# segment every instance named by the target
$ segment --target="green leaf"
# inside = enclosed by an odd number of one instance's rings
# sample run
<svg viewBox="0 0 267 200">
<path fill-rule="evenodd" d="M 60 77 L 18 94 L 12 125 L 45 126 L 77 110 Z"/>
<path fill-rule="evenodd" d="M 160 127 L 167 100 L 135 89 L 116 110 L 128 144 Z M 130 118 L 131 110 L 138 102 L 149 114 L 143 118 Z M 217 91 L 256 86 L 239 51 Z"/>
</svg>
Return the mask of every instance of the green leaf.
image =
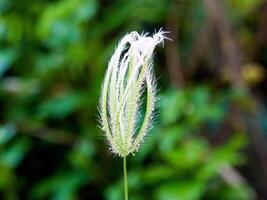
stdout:
<svg viewBox="0 0 267 200">
<path fill-rule="evenodd" d="M 80 172 L 71 171 L 69 172 L 62 172 L 44 180 L 35 186 L 32 191 L 31 195 L 33 199 L 36 199 L 45 198 L 48 196 L 52 196 L 52 198 L 50 199 L 57 200 L 71 200 L 76 198 L 76 195 L 77 191 L 81 186 L 89 181 L 89 177 L 84 174 Z"/>
<path fill-rule="evenodd" d="M 10 140 L 12 138 L 13 138 L 16 132 L 16 127 L 12 124 L 10 123 L 5 125 L 1 127 L 0 128 L 0 146 L 4 144 Z"/>
<path fill-rule="evenodd" d="M 15 50 L 11 49 L 1 49 L 0 52 L 0 77 L 3 76 L 3 75 L 12 65 L 15 60 L 16 60 L 17 56 L 17 52 Z"/>
<path fill-rule="evenodd" d="M 189 127 L 184 125 L 185 124 L 180 124 L 182 125 L 177 125 L 163 129 L 161 132 L 159 139 L 159 143 L 160 149 L 162 152 L 169 152 L 173 150 L 177 144 L 186 134 L 190 132 Z"/>
<path fill-rule="evenodd" d="M 68 115 L 76 110 L 80 106 L 83 101 L 84 95 L 78 93 L 74 93 L 68 92 L 60 95 L 58 95 L 49 99 L 41 104 L 38 108 L 38 112 L 37 113 L 38 117 L 43 118 L 51 117 L 56 118 L 64 118 Z"/>
<path fill-rule="evenodd" d="M 54 47 L 59 47 L 63 44 L 68 44 L 79 41 L 82 36 L 83 29 L 80 28 L 80 24 L 89 20 L 94 16 L 97 10 L 97 1 L 93 0 L 61 0 L 47 7 L 44 11 L 37 27 L 37 32 L 39 37 L 44 40 L 44 42 Z"/>
<path fill-rule="evenodd" d="M 68 158 L 75 168 L 76 167 L 82 169 L 88 170 L 90 166 L 89 167 L 91 159 L 91 158 L 95 152 L 95 146 L 90 139 L 86 138 L 80 138 L 75 144 L 73 149 L 70 153 Z"/>
<path fill-rule="evenodd" d="M 8 166 L 12 168 L 17 167 L 18 165 L 21 161 L 30 147 L 28 140 L 27 140 L 22 139 L 18 140 L 13 144 L 8 147 L 8 148 L 1 152 L 0 157 L 0 163 L 3 165 Z"/>
<path fill-rule="evenodd" d="M 166 166 L 162 165 L 154 164 L 155 165 L 151 165 L 145 168 L 144 169 L 142 173 L 144 173 L 143 174 L 142 178 L 145 183 L 151 183 L 149 184 L 155 183 L 159 183 L 161 181 L 167 180 L 172 177 L 175 173 L 176 172 L 172 169 Z"/>
<path fill-rule="evenodd" d="M 204 140 L 197 139 L 185 141 L 172 151 L 162 154 L 164 159 L 166 159 L 167 162 L 176 167 L 179 169 L 184 169 L 188 170 L 189 169 L 193 169 L 197 167 L 204 162 L 206 156 L 208 151 L 208 147 Z"/>
<path fill-rule="evenodd" d="M 181 116 L 184 111 L 183 109 L 187 102 L 187 99 L 185 94 L 183 91 L 179 91 L 171 90 L 162 95 L 162 96 L 160 108 L 160 119 L 163 124 L 170 124 L 174 122 Z"/>
<path fill-rule="evenodd" d="M 199 200 L 203 194 L 206 186 L 204 182 L 193 180 L 189 180 L 187 181 L 177 182 L 173 182 L 164 184 L 157 189 L 156 190 L 156 199 L 159 200 Z"/>
<path fill-rule="evenodd" d="M 244 135 L 240 134 L 235 134 L 226 145 L 225 143 L 224 145 L 213 150 L 213 151 L 209 153 L 211 154 L 206 156 L 206 161 L 202 168 L 199 169 L 198 173 L 198 177 L 200 177 L 204 179 L 207 179 L 216 175 L 221 167 L 226 164 L 235 165 L 239 165 L 243 163 L 244 161 L 244 156 L 238 152 L 240 150 L 245 146 L 246 142 Z"/>
<path fill-rule="evenodd" d="M 109 186 L 111 187 L 108 187 L 105 191 L 105 199 L 110 200 L 114 200 L 123 199 L 123 189 L 122 184 L 116 183 L 114 183 Z"/>
</svg>

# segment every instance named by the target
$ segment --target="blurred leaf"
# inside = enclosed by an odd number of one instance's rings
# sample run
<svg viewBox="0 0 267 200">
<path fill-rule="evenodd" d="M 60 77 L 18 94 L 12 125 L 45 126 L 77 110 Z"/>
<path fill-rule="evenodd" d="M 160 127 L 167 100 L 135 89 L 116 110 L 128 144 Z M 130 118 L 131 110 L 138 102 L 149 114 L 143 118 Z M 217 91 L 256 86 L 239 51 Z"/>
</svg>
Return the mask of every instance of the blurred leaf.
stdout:
<svg viewBox="0 0 267 200">
<path fill-rule="evenodd" d="M 241 185 L 239 186 L 234 188 L 232 187 L 226 187 L 222 189 L 224 189 L 219 198 L 219 200 L 229 199 L 240 200 L 248 200 L 255 199 L 250 192 L 249 188 L 245 185 Z"/>
<path fill-rule="evenodd" d="M 170 178 L 175 174 L 175 171 L 172 169 L 166 166 L 162 165 L 152 165 L 147 167 L 146 167 L 145 171 L 141 172 L 143 173 L 143 178 L 144 182 L 149 183 L 160 183 L 160 181 L 168 180 Z"/>
<path fill-rule="evenodd" d="M 188 133 L 189 133 L 190 130 L 187 130 L 190 128 L 186 126 L 183 126 L 182 124 L 180 125 L 176 125 L 172 127 L 169 127 L 161 131 L 160 136 L 159 142 L 160 150 L 163 152 L 168 152 L 173 151 L 176 145 L 182 138 L 184 136 Z"/>
<path fill-rule="evenodd" d="M 79 168 L 83 168 L 86 170 L 88 170 L 90 164 L 91 158 L 95 152 L 95 145 L 87 138 L 80 138 L 80 140 L 76 141 L 72 152 L 70 153 L 69 158 L 71 163 L 75 166 Z"/>
<path fill-rule="evenodd" d="M 193 169 L 202 163 L 207 154 L 208 148 L 207 144 L 202 140 L 198 139 L 190 139 L 192 140 L 185 141 L 172 151 L 170 152 L 164 153 L 163 156 L 166 160 L 168 162 L 179 169 L 184 169 L 188 170 L 189 169 Z"/>
<path fill-rule="evenodd" d="M 187 112 L 189 119 L 190 123 L 192 123 L 192 125 L 196 125 L 200 123 L 203 123 L 203 121 L 215 121 L 221 119 L 224 115 L 224 110 L 217 102 L 217 104 L 213 101 L 212 100 L 211 92 L 209 88 L 202 86 L 200 86 L 191 91 L 189 102 L 190 102 L 189 107 L 188 105 L 189 109 Z"/>
<path fill-rule="evenodd" d="M 11 4 L 12 3 L 8 0 L 0 0 L 0 13 L 2 13 L 6 11 L 10 8 Z"/>
<path fill-rule="evenodd" d="M 54 175 L 54 176 L 42 181 L 42 182 L 36 185 L 35 186 L 32 191 L 32 195 L 31 195 L 33 199 L 48 198 L 46 197 L 51 196 L 53 200 L 72 200 L 76 198 L 76 193 L 79 188 L 82 185 L 89 181 L 89 177 L 88 177 L 84 174 L 80 172 L 76 172 L 72 171 L 71 172 L 67 172 L 60 174 Z"/>
<path fill-rule="evenodd" d="M 18 140 L 13 144 L 8 147 L 8 148 L 1 152 L 0 157 L 0 163 L 3 165 L 13 168 L 17 166 L 21 161 L 30 147 L 28 140 L 26 140 L 20 139 L 22 140 Z"/>
<path fill-rule="evenodd" d="M 39 37 L 52 46 L 56 47 L 63 44 L 68 44 L 72 42 L 78 41 L 82 35 L 81 29 L 79 27 L 79 23 L 87 21 L 91 19 L 95 14 L 97 10 L 97 1 L 93 0 L 63 0 L 56 2 L 47 7 L 44 11 L 39 23 L 37 27 L 37 30 Z"/>
<path fill-rule="evenodd" d="M 235 10 L 234 14 L 237 15 L 236 18 L 238 17 L 237 13 L 240 16 L 242 16 L 246 15 L 250 13 L 260 5 L 263 1 L 261 0 L 253 0 L 255 1 L 247 0 L 238 0 L 230 1 L 232 0 L 227 0 L 227 3 L 232 6 L 230 7 Z"/>
<path fill-rule="evenodd" d="M 163 124 L 170 124 L 174 122 L 182 115 L 183 109 L 186 103 L 187 103 L 187 99 L 185 93 L 182 91 L 177 91 L 171 90 L 162 95 L 160 110 L 161 115 L 160 118 Z"/>
<path fill-rule="evenodd" d="M 14 124 L 8 123 L 10 124 L 5 124 L 4 126 L 0 127 L 0 147 L 7 142 L 12 138 L 13 138 L 16 133 L 16 126 L 15 128 Z"/>
<path fill-rule="evenodd" d="M 52 117 L 55 118 L 63 118 L 65 117 L 80 107 L 80 106 L 83 101 L 83 94 L 75 93 L 67 92 L 69 93 L 64 93 L 51 98 L 41 104 L 38 108 L 38 116 L 42 118 Z"/>
<path fill-rule="evenodd" d="M 1 173 L 0 180 L 0 189 L 4 189 L 9 185 L 10 185 L 13 180 L 15 175 L 13 171 L 10 167 L 3 165 L 0 162 L 0 169 Z"/>
<path fill-rule="evenodd" d="M 205 165 L 200 169 L 198 173 L 199 177 L 206 179 L 211 177 L 218 173 L 218 170 L 225 164 L 235 165 L 239 165 L 244 162 L 244 158 L 238 151 L 242 149 L 246 143 L 245 137 L 240 134 L 236 134 L 228 143 L 223 146 L 219 147 L 218 148 L 213 150 L 213 151 L 206 161 Z"/>
<path fill-rule="evenodd" d="M 186 180 L 188 181 L 178 182 L 166 183 L 159 187 L 156 191 L 156 199 L 161 200 L 199 200 L 203 194 L 205 190 L 205 186 L 206 187 L 204 182 L 192 180 Z"/>
<path fill-rule="evenodd" d="M 0 52 L 0 77 L 3 76 L 3 75 L 11 66 L 15 60 L 17 56 L 17 52 L 15 50 L 11 49 L 1 49 Z"/>
<path fill-rule="evenodd" d="M 114 184 L 110 185 L 110 187 L 106 189 L 105 194 L 105 199 L 110 200 L 114 200 L 123 199 L 123 194 L 122 185 L 118 183 L 114 183 L 116 184 L 112 183 Z"/>
</svg>

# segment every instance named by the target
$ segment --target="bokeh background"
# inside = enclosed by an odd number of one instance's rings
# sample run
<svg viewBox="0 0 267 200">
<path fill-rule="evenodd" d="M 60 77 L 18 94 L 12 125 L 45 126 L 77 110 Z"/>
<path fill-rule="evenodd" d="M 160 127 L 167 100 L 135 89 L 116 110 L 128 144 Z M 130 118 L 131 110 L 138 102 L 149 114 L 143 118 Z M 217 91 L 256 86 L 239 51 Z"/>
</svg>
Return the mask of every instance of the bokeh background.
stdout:
<svg viewBox="0 0 267 200">
<path fill-rule="evenodd" d="M 133 30 L 141 32 L 153 32 L 162 28 L 168 31 L 172 42 L 167 41 L 164 48 L 157 48 L 155 56 L 155 72 L 158 79 L 159 97 L 156 120 L 140 151 L 128 159 L 130 200 L 267 200 L 267 114 L 266 109 L 267 79 L 266 75 L 267 59 L 267 0 L 259 0 L 89 0 L 0 0 L 0 200 L 83 200 L 87 199 L 100 200 L 123 200 L 123 187 L 122 160 L 109 153 L 103 133 L 97 126 L 97 109 L 102 79 L 109 59 L 119 40 L 124 34 Z"/>
</svg>

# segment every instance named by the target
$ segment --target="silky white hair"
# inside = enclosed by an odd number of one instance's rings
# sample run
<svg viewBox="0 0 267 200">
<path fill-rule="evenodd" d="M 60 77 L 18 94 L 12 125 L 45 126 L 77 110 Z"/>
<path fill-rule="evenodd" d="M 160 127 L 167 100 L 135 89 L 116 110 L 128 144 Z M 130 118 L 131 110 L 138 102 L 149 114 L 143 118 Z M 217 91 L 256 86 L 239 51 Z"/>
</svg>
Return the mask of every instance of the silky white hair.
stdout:
<svg viewBox="0 0 267 200">
<path fill-rule="evenodd" d="M 153 65 L 152 58 L 155 47 L 159 44 L 164 44 L 164 40 L 168 39 L 165 35 L 167 32 L 160 30 L 151 36 L 147 34 L 139 34 L 135 31 L 125 35 L 121 40 L 118 45 L 108 64 L 108 66 L 102 86 L 99 110 L 100 114 L 101 129 L 105 132 L 108 141 L 112 152 L 122 157 L 125 157 L 139 149 L 144 137 L 151 126 L 156 99 L 156 85 L 153 72 Z M 141 126 L 137 125 L 140 118 L 140 110 L 142 103 L 142 99 L 145 99 L 144 105 L 146 107 Z"/>
</svg>

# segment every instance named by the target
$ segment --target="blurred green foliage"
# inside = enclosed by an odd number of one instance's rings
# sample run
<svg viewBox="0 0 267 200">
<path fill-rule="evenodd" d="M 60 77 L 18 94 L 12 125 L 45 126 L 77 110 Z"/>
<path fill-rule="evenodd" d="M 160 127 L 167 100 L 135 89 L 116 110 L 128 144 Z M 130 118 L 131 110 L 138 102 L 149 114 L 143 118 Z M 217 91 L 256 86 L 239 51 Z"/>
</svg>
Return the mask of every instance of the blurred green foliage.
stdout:
<svg viewBox="0 0 267 200">
<path fill-rule="evenodd" d="M 0 91 L 1 111 L 0 144 L 0 199 L 10 200 L 23 199 L 51 199 L 55 200 L 98 199 L 117 200 L 122 199 L 122 177 L 121 160 L 109 154 L 103 134 L 97 126 L 97 108 L 101 83 L 108 60 L 120 37 L 131 30 L 152 31 L 164 26 L 170 5 L 170 0 L 145 0 L 127 1 L 117 0 L 113 2 L 92 0 L 39 0 L 31 1 L 9 0 L 0 0 Z M 222 176 L 223 166 L 239 166 L 247 162 L 241 150 L 246 146 L 246 137 L 243 131 L 233 132 L 228 139 L 218 144 L 213 144 L 207 139 L 223 132 L 220 128 L 227 115 L 232 104 L 243 98 L 233 90 L 225 88 L 217 89 L 210 83 L 194 84 L 193 80 L 189 87 L 179 90 L 171 88 L 168 83 L 168 76 L 162 60 L 163 51 L 155 63 L 157 75 L 161 76 L 158 109 L 154 127 L 140 151 L 129 159 L 129 184 L 131 200 L 153 199 L 158 200 L 193 200 L 206 199 L 229 200 L 248 200 L 253 198 L 253 191 L 247 183 L 242 182 L 232 185 Z M 181 51 L 182 59 L 186 59 L 196 30 L 202 25 L 205 16 L 201 3 L 191 0 L 180 4 L 179 15 L 181 27 Z M 238 8 L 239 15 L 233 16 L 235 20 L 243 17 L 261 1 L 229 1 L 230 8 Z M 189 16 L 185 16 L 188 11 Z"/>
</svg>

